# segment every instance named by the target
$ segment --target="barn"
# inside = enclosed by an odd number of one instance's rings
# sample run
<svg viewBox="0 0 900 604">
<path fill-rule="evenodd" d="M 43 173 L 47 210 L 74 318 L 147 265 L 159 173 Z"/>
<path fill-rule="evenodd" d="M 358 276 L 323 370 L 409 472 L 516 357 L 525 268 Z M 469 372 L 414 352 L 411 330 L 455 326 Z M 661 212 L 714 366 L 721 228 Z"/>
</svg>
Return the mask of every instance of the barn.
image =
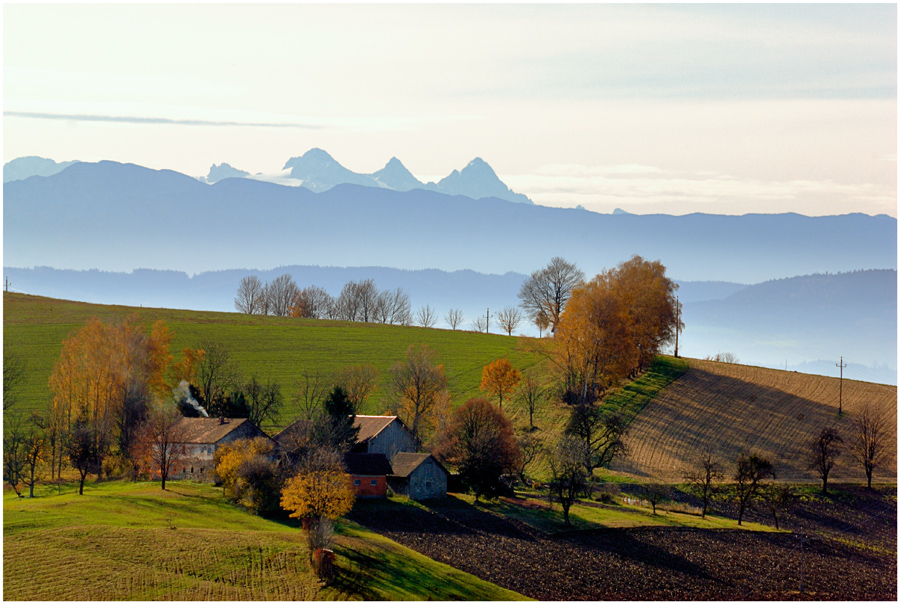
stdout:
<svg viewBox="0 0 900 604">
<path fill-rule="evenodd" d="M 356 453 L 381 453 L 391 460 L 398 452 L 417 452 L 417 446 L 412 435 L 400 419 L 396 416 L 377 416 L 357 415 L 353 426 L 359 428 L 357 442 L 352 451 Z"/>
<path fill-rule="evenodd" d="M 420 500 L 446 497 L 449 473 L 433 456 L 427 453 L 412 453 L 402 452 L 396 454 L 391 461 L 392 473 L 387 476 L 388 485 L 396 493 L 409 496 L 412 500 Z"/>
</svg>

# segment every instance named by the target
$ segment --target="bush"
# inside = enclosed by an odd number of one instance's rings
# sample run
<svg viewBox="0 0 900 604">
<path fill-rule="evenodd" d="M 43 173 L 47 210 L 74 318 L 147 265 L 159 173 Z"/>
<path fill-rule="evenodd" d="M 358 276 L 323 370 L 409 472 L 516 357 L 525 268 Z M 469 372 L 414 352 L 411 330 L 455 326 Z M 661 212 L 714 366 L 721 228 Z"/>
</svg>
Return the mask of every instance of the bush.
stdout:
<svg viewBox="0 0 900 604">
<path fill-rule="evenodd" d="M 620 490 L 617 484 L 602 483 L 596 487 L 594 499 L 598 502 L 609 505 L 618 505 L 618 498 L 620 495 Z"/>
</svg>

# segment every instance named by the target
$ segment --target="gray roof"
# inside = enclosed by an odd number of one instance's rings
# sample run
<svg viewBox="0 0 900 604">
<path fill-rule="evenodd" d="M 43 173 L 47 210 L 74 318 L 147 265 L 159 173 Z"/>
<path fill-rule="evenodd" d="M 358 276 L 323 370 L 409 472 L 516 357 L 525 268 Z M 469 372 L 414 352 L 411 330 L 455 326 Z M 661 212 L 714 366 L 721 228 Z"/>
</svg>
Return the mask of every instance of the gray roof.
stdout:
<svg viewBox="0 0 900 604">
<path fill-rule="evenodd" d="M 386 476 L 391 473 L 392 469 L 387 457 L 383 454 L 363 453 L 346 453 L 343 458 L 348 474 L 359 476 Z"/>
<path fill-rule="evenodd" d="M 389 425 L 394 421 L 400 421 L 397 416 L 377 416 L 357 415 L 353 425 L 359 428 L 359 432 L 357 438 L 357 443 L 363 443 L 375 437 Z"/>
</svg>

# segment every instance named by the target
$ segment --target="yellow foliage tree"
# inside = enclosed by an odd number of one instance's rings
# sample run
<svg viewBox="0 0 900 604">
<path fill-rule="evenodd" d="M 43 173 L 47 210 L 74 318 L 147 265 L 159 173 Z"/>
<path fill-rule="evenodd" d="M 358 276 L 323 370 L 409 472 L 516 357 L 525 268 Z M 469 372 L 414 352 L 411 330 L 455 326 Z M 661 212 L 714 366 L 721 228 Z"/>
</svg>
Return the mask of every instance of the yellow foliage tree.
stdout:
<svg viewBox="0 0 900 604">
<path fill-rule="evenodd" d="M 501 410 L 504 396 L 513 392 L 521 379 L 521 373 L 512 365 L 508 359 L 498 359 L 483 367 L 482 380 L 479 388 L 498 398 Z"/>
<path fill-rule="evenodd" d="M 555 364 L 561 375 L 564 399 L 571 403 L 593 403 L 603 391 L 621 379 L 647 366 L 664 345 L 673 339 L 678 321 L 675 296 L 677 286 L 665 276 L 665 268 L 659 261 L 649 262 L 637 255 L 613 269 L 604 271 L 589 282 L 575 288 L 558 325 L 555 344 Z"/>
<path fill-rule="evenodd" d="M 333 469 L 327 470 L 323 469 L 300 473 L 288 480 L 282 492 L 281 503 L 282 508 L 290 512 L 291 518 L 327 518 L 334 520 L 350 512 L 354 503 L 355 495 L 351 485 L 351 478 L 347 473 Z"/>
<path fill-rule="evenodd" d="M 242 465 L 258 455 L 268 457 L 273 449 L 272 440 L 262 437 L 251 439 L 241 439 L 219 446 L 216 450 L 214 457 L 216 468 L 216 474 L 223 484 L 223 489 L 226 496 L 236 499 L 241 499 L 242 495 L 246 490 L 245 478 L 241 474 L 240 469 Z"/>
<path fill-rule="evenodd" d="M 62 350 L 49 379 L 49 384 L 53 398 L 52 422 L 65 431 L 77 420 L 83 420 L 89 424 L 97 440 L 95 444 L 101 453 L 97 462 L 110 445 L 117 440 L 124 453 L 133 441 L 135 428 L 143 416 L 146 406 L 153 397 L 166 394 L 165 371 L 171 360 L 169 349 L 173 336 L 163 322 L 156 322 L 148 333 L 135 314 L 123 321 L 107 324 L 94 317 L 81 329 L 70 334 L 63 344 Z"/>
</svg>

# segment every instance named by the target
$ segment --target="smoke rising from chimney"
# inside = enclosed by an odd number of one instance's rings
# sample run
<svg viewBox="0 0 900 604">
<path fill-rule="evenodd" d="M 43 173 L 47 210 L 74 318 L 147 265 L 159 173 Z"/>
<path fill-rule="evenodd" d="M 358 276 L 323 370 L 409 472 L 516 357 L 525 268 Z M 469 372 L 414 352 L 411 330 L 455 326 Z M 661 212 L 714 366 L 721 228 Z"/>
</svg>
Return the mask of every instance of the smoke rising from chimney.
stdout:
<svg viewBox="0 0 900 604">
<path fill-rule="evenodd" d="M 185 402 L 194 408 L 203 417 L 209 417 L 207 411 L 190 395 L 189 383 L 183 379 L 178 386 L 172 390 L 176 401 L 181 402 Z"/>
</svg>

